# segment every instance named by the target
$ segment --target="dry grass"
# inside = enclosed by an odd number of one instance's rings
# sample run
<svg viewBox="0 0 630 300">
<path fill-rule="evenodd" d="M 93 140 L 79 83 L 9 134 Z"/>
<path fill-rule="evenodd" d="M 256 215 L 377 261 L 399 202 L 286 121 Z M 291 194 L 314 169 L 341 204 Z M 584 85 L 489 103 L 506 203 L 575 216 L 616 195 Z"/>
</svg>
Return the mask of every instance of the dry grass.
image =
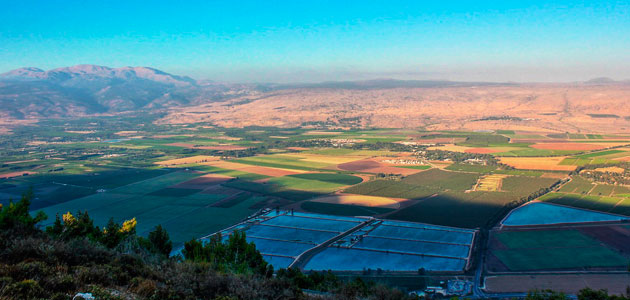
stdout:
<svg viewBox="0 0 630 300">
<path fill-rule="evenodd" d="M 22 171 L 18 172 L 12 172 L 4 173 L 0 174 L 0 178 L 6 178 L 19 177 L 24 175 L 25 174 L 31 175 L 32 174 L 36 174 L 36 172 L 28 171 Z"/>
<path fill-rule="evenodd" d="M 471 147 L 470 147 L 454 145 L 455 144 L 445 144 L 445 145 L 429 147 L 428 146 L 427 150 L 440 150 L 447 151 L 458 152 L 463 153 L 470 149 L 475 149 Z"/>
<path fill-rule="evenodd" d="M 586 151 L 603 149 L 612 145 L 607 146 L 605 145 L 590 144 L 584 143 L 572 143 L 566 142 L 568 143 L 539 143 L 529 146 L 532 148 L 538 149 L 553 150 L 571 150 Z"/>
<path fill-rule="evenodd" d="M 290 127 L 299 126 L 306 121 L 325 122 L 330 121 L 342 123 L 341 119 L 358 118 L 362 126 L 386 128 L 413 128 L 424 127 L 428 130 L 453 130 L 506 129 L 541 132 L 552 128 L 557 132 L 626 133 L 630 132 L 630 121 L 624 118 L 623 112 L 630 111 L 630 86 L 626 85 L 523 84 L 519 85 L 434 88 L 401 88 L 356 90 L 332 89 L 299 89 L 276 91 L 261 94 L 257 99 L 245 104 L 229 105 L 225 103 L 206 103 L 199 105 L 172 109 L 159 123 L 186 123 L 210 121 L 219 126 L 230 127 L 241 127 L 250 125 Z M 506 115 L 522 119 L 479 121 L 485 117 Z M 618 118 L 594 118 L 588 114 L 623 114 Z M 227 101 L 235 104 L 250 96 Z M 313 134 L 327 134 L 320 131 Z"/>
<path fill-rule="evenodd" d="M 404 201 L 406 199 L 396 199 L 383 197 L 371 196 L 358 195 L 350 194 L 337 194 L 339 195 L 327 196 L 323 197 L 314 199 L 309 201 L 335 204 L 356 205 L 372 207 L 380 207 L 398 209 L 400 206 L 400 201 Z"/>
<path fill-rule="evenodd" d="M 214 156 L 198 155 L 200 156 L 195 156 L 183 158 L 175 159 L 161 161 L 154 163 L 156 164 L 164 166 L 171 165 L 180 165 L 185 164 L 202 163 L 212 161 L 217 161 L 221 158 Z"/>
<path fill-rule="evenodd" d="M 562 156 L 558 157 L 499 157 L 500 162 L 511 166 L 517 169 L 541 170 L 562 171 L 571 171 L 575 170 L 577 166 L 565 165 L 559 165 L 560 162 L 566 158 L 566 156 Z"/>
<path fill-rule="evenodd" d="M 501 190 L 502 182 L 504 178 L 508 177 L 508 175 L 500 174 L 491 174 L 493 175 L 488 175 L 480 177 L 477 184 L 474 188 L 475 191 L 497 191 Z"/>
</svg>

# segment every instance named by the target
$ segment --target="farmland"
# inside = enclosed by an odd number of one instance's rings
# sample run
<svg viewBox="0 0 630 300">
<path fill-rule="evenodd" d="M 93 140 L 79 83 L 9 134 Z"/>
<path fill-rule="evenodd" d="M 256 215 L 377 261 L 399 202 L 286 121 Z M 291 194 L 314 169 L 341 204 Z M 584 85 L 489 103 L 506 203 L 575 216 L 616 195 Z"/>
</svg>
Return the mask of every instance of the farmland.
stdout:
<svg viewBox="0 0 630 300">
<path fill-rule="evenodd" d="M 596 181 L 584 171 L 623 175 L 627 168 L 623 160 L 630 152 L 622 137 L 592 134 L 567 134 L 510 130 L 491 132 L 430 131 L 423 129 L 331 129 L 258 127 L 224 128 L 208 124 L 136 126 L 138 130 L 113 129 L 103 132 L 87 123 L 50 123 L 45 132 L 16 132 L 18 148 L 5 140 L 0 174 L 13 173 L 23 175 L 0 180 L 0 203 L 6 204 L 32 187 L 36 196 L 31 207 L 50 216 L 44 225 L 51 224 L 58 213 L 86 211 L 101 228 L 112 218 L 116 223 L 136 217 L 138 234 L 145 236 L 159 224 L 166 228 L 177 250 L 187 241 L 219 232 L 227 234 L 235 229 L 243 230 L 268 262 L 279 268 L 295 263 L 304 271 L 334 269 L 337 273 L 358 274 L 380 269 L 384 277 L 403 274 L 415 277 L 421 267 L 431 276 L 447 274 L 470 276 L 480 247 L 475 247 L 477 242 L 490 242 L 490 250 L 484 272 L 538 272 L 546 265 L 553 270 L 618 270 L 629 254 L 615 240 L 625 241 L 623 227 L 608 229 L 564 228 L 569 232 L 553 233 L 555 225 L 578 226 L 590 224 L 623 222 L 630 213 L 630 186 Z M 568 247 L 539 245 L 536 241 L 556 240 L 561 235 L 569 237 Z M 527 212 L 539 203 L 563 208 Z M 552 232 L 519 236 L 517 232 L 534 229 Z M 610 213 L 584 218 L 583 209 Z M 486 241 L 475 234 L 488 231 L 492 233 Z M 534 203 L 516 207 L 535 198 Z M 513 218 L 508 222 L 505 217 L 511 212 Z M 576 256 L 570 261 L 565 256 Z"/>
<path fill-rule="evenodd" d="M 492 250 L 493 258 L 501 262 L 490 265 L 492 271 L 508 270 L 513 271 L 548 270 L 556 270 L 582 268 L 589 269 L 624 269 L 627 264 L 627 258 L 620 254 L 618 249 L 608 244 L 604 244 L 600 241 L 579 230 L 573 229 L 566 230 L 558 229 L 551 229 L 547 230 L 511 231 L 496 232 L 492 238 L 495 246 Z"/>
</svg>

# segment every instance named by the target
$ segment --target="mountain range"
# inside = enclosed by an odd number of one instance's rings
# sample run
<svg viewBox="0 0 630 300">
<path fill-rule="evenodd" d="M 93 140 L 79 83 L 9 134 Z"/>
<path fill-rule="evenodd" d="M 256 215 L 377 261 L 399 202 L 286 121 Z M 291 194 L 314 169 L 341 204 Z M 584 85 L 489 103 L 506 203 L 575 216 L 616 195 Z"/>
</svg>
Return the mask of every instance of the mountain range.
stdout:
<svg viewBox="0 0 630 300">
<path fill-rule="evenodd" d="M 45 71 L 37 68 L 21 68 L 0 75 L 0 124 L 10 124 L 19 120 L 34 120 L 53 117 L 69 117 L 139 111 L 164 111 L 164 117 L 157 122 L 166 123 L 208 122 L 227 127 L 254 125 L 291 127 L 309 124 L 325 124 L 333 126 L 388 127 L 423 127 L 437 129 L 472 129 L 517 126 L 521 128 L 535 127 L 563 131 L 598 130 L 630 132 L 630 81 L 616 81 L 603 77 L 583 82 L 565 83 L 519 83 L 457 82 L 442 80 L 403 80 L 385 79 L 312 83 L 278 84 L 231 84 L 208 81 L 197 81 L 189 77 L 174 75 L 149 67 L 130 67 L 114 68 L 92 65 L 78 65 Z"/>
<path fill-rule="evenodd" d="M 248 86 L 220 84 L 210 82 L 199 82 L 189 77 L 173 75 L 156 69 L 145 67 L 130 67 L 114 68 L 92 65 L 78 65 L 71 67 L 58 68 L 46 71 L 31 67 L 16 69 L 0 75 L 0 116 L 22 119 L 27 118 L 59 117 L 151 109 L 157 109 L 190 104 L 194 104 L 201 99 L 209 101 L 248 94 Z"/>
</svg>

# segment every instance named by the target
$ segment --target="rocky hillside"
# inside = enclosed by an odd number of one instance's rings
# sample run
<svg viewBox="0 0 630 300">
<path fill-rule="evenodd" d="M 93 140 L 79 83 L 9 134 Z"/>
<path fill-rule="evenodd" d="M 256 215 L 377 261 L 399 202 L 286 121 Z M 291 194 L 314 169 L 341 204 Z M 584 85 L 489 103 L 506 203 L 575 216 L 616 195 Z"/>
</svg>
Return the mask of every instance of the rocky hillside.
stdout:
<svg viewBox="0 0 630 300">
<path fill-rule="evenodd" d="M 0 117 L 21 119 L 30 118 L 74 116 L 98 113 L 110 113 L 146 109 L 154 109 L 198 103 L 200 101 L 211 101 L 249 94 L 249 87 L 240 85 L 228 85 L 196 81 L 189 77 L 173 75 L 156 69 L 144 67 L 132 67 L 114 68 L 92 65 L 79 65 L 45 71 L 37 68 L 21 68 L 0 75 Z"/>
</svg>

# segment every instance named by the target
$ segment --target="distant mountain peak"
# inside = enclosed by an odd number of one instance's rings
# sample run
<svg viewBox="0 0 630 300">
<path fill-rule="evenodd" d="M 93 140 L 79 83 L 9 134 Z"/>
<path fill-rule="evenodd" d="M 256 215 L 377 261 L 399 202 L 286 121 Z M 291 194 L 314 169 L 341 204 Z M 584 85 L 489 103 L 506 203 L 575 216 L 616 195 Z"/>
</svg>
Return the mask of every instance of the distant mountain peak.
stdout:
<svg viewBox="0 0 630 300">
<path fill-rule="evenodd" d="M 0 73 L 0 78 L 30 78 L 37 79 L 41 78 L 45 75 L 45 71 L 41 69 L 34 67 L 25 67 L 17 69 L 1 74 Z"/>
<path fill-rule="evenodd" d="M 4 79 L 19 80 L 49 80 L 55 82 L 63 82 L 69 80 L 82 80 L 91 81 L 95 79 L 110 79 L 139 80 L 137 79 L 147 80 L 163 84 L 179 86 L 195 85 L 196 81 L 189 77 L 173 75 L 160 70 L 148 67 L 133 67 L 129 66 L 120 68 L 112 68 L 105 66 L 86 64 L 82 64 L 68 67 L 63 67 L 45 71 L 41 69 L 32 67 L 16 69 L 0 75 L 0 80 Z"/>
</svg>

